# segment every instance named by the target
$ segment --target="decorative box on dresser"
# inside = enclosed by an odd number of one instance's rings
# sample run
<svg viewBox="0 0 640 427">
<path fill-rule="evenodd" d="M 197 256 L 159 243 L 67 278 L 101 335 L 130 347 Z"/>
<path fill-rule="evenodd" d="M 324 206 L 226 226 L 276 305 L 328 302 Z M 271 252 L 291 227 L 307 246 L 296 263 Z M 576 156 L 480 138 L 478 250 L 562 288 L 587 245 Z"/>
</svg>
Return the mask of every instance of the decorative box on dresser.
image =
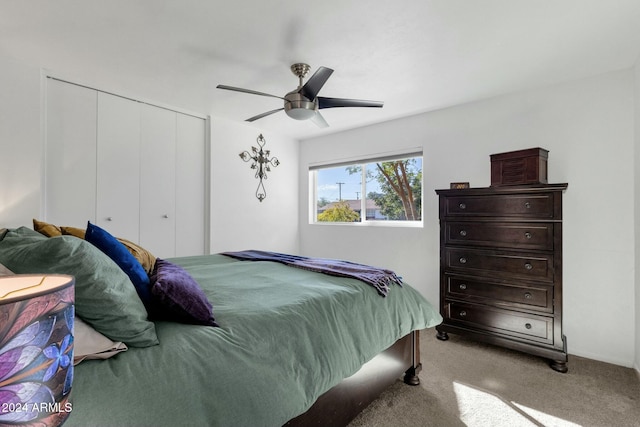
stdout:
<svg viewBox="0 0 640 427">
<path fill-rule="evenodd" d="M 559 372 L 567 372 L 567 349 L 562 324 L 562 195 L 568 184 L 536 184 L 448 190 L 435 190 L 439 197 L 440 241 L 440 310 L 444 320 L 436 329 L 438 339 L 448 340 L 448 333 L 454 333 L 550 359 L 550 367 Z"/>
</svg>

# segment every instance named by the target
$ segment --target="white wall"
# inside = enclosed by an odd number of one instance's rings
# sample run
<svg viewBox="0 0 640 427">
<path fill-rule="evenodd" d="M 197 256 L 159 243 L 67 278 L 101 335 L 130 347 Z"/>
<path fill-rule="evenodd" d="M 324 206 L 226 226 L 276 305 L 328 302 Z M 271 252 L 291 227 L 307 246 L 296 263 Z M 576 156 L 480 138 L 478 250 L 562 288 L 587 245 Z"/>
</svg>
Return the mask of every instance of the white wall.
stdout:
<svg viewBox="0 0 640 427">
<path fill-rule="evenodd" d="M 329 256 L 376 264 L 396 270 L 436 305 L 438 301 L 439 246 L 437 197 L 433 190 L 448 187 L 451 181 L 469 181 L 474 188 L 490 185 L 490 154 L 539 146 L 549 150 L 549 180 L 556 183 L 569 182 L 564 198 L 564 321 L 569 353 L 632 367 L 635 358 L 634 241 L 634 193 L 630 184 L 634 178 L 634 139 L 633 71 L 626 70 L 546 88 L 508 95 L 397 120 L 377 125 L 304 141 L 300 150 L 301 212 L 300 234 L 302 254 L 317 256 Z M 334 160 L 416 146 L 424 146 L 424 194 L 423 205 L 424 229 L 373 228 L 308 224 L 308 200 L 307 167 L 309 163 Z"/>
<path fill-rule="evenodd" d="M 267 197 L 260 203 L 255 194 L 259 181 L 255 177 L 255 170 L 250 169 L 250 163 L 246 163 L 238 156 L 243 150 L 251 151 L 252 145 L 259 149 L 256 139 L 261 132 L 254 127 L 222 119 L 212 118 L 211 135 L 211 236 L 210 251 L 214 253 L 232 250 L 257 249 L 291 253 L 298 253 L 298 161 L 299 143 L 295 140 L 266 132 L 262 133 L 266 140 L 265 149 L 271 150 L 271 157 L 277 157 L 281 163 L 267 174 L 268 178 L 264 181 Z"/>
<path fill-rule="evenodd" d="M 40 108 L 41 101 L 40 80 L 40 70 L 36 67 L 30 67 L 0 57 L 0 205 L 0 227 L 13 227 L 32 223 L 31 219 L 40 215 L 40 197 L 42 158 L 40 125 L 41 121 Z"/>
</svg>

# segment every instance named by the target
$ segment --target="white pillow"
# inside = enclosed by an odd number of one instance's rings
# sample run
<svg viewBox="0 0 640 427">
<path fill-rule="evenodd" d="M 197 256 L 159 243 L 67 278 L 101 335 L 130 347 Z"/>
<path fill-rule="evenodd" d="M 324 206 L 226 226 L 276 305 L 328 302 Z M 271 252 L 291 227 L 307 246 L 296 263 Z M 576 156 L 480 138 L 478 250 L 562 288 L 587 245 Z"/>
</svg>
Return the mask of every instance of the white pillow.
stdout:
<svg viewBox="0 0 640 427">
<path fill-rule="evenodd" d="M 0 263 L 0 276 L 3 276 L 14 275 L 14 273 Z"/>
<path fill-rule="evenodd" d="M 97 331 L 83 321 L 76 315 L 74 321 L 74 366 L 85 360 L 92 359 L 107 359 L 115 355 L 128 349 L 124 343 L 120 342 L 114 342 Z"/>
</svg>

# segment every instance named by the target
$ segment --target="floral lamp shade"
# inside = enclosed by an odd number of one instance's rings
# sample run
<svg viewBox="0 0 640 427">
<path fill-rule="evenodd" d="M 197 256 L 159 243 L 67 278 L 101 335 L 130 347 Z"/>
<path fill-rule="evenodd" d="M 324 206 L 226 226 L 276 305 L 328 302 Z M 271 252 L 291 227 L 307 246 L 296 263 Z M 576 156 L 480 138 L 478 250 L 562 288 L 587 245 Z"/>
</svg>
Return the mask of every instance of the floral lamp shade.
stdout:
<svg viewBox="0 0 640 427">
<path fill-rule="evenodd" d="M 73 374 L 74 281 L 73 276 L 57 275 L 15 275 L 0 277 L 0 425 L 33 426 L 60 426 L 70 414 L 72 409 L 70 396 Z"/>
</svg>

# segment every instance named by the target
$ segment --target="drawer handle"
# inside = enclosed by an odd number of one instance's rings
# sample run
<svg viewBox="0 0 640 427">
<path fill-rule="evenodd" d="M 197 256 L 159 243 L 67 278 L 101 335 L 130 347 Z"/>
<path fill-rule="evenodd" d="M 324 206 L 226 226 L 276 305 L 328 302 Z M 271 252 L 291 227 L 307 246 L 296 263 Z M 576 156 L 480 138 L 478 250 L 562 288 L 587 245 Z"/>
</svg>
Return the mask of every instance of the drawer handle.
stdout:
<svg viewBox="0 0 640 427">
<path fill-rule="evenodd" d="M 532 294 L 528 292 L 525 292 L 524 297 L 525 299 L 529 300 L 533 298 Z"/>
<path fill-rule="evenodd" d="M 168 214 L 164 214 L 163 217 L 163 218 L 168 219 L 169 217 L 169 215 Z"/>
<path fill-rule="evenodd" d="M 529 263 L 527 263 L 524 265 L 527 270 L 531 270 L 533 269 L 533 265 Z"/>
<path fill-rule="evenodd" d="M 459 234 L 461 235 L 459 236 L 465 237 L 467 234 L 466 230 L 460 230 Z"/>
<path fill-rule="evenodd" d="M 460 317 L 465 317 L 467 314 L 468 313 L 464 310 L 461 310 L 460 313 Z"/>
<path fill-rule="evenodd" d="M 465 284 L 460 284 L 459 287 L 459 289 L 464 290 L 468 289 L 467 288 L 467 285 Z"/>
<path fill-rule="evenodd" d="M 465 208 L 466 210 L 466 204 L 464 203 L 460 203 L 459 206 L 459 208 L 464 210 Z"/>
<path fill-rule="evenodd" d="M 532 327 L 533 326 L 529 323 L 526 323 L 525 326 L 526 329 L 531 329 Z"/>
<path fill-rule="evenodd" d="M 530 239 L 532 238 L 532 234 L 529 232 L 525 232 L 524 235 L 526 239 Z"/>
<path fill-rule="evenodd" d="M 113 221 L 113 218 L 111 217 L 107 217 L 106 220 L 109 221 Z"/>
<path fill-rule="evenodd" d="M 467 260 L 465 257 L 460 257 L 459 262 L 462 264 L 466 264 Z"/>
<path fill-rule="evenodd" d="M 531 207 L 531 206 L 530 202 L 526 202 L 525 201 L 524 206 L 526 209 L 530 209 Z"/>
</svg>

